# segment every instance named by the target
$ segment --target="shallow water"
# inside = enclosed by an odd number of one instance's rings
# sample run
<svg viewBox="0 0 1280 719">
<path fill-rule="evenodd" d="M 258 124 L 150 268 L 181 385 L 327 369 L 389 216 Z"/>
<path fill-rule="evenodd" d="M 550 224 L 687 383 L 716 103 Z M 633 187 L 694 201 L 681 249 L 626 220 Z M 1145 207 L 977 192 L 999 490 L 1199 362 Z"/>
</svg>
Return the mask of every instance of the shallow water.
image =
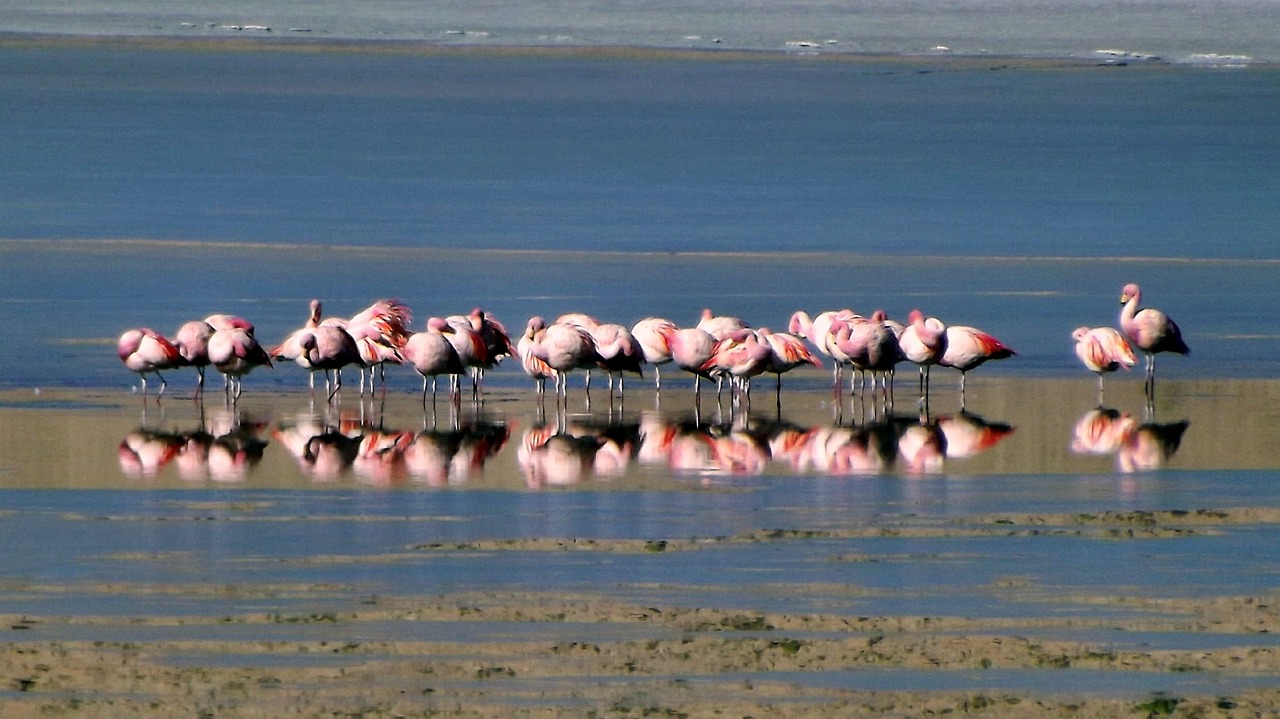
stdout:
<svg viewBox="0 0 1280 719">
<path fill-rule="evenodd" d="M 737 690 L 743 680 L 819 689 L 983 689 L 1071 693 L 1228 692 L 1274 678 L 1275 586 L 1278 357 L 1275 173 L 1280 145 L 1266 123 L 1280 102 L 1273 71 L 1018 66 L 995 72 L 964 64 L 592 57 L 151 50 L 4 46 L 0 154 L 17 186 L 0 201 L 0 316 L 12 341 L 0 343 L 1 612 L 26 642 L 141 642 L 164 666 L 330 668 L 447 655 L 466 668 L 438 686 L 476 693 L 489 668 L 520 666 L 499 704 L 581 702 L 581 691 L 633 691 L 626 666 L 659 657 L 632 642 L 694 643 L 711 664 L 654 670 Z M 413 373 L 392 371 L 386 400 L 362 401 L 348 387 L 338 408 L 307 396 L 304 374 L 291 365 L 253 372 L 237 407 L 191 401 L 192 375 L 173 373 L 164 400 L 143 399 L 111 350 L 120 330 L 145 324 L 165 332 L 218 310 L 250 317 L 265 342 L 298 327 L 313 296 L 334 316 L 350 316 L 380 296 L 400 296 L 423 319 L 483 307 L 517 331 L 529 316 L 584 311 L 627 324 L 652 313 L 688 325 L 704 306 L 781 329 L 795 309 L 884 308 L 898 318 L 914 308 L 992 331 L 1020 354 L 972 373 L 963 400 L 951 375 L 936 377 L 927 416 L 918 412 L 909 371 L 899 376 L 894 405 L 831 398 L 827 369 L 788 375 L 780 407 L 759 382 L 750 414 L 693 403 L 685 380 L 669 373 L 660 405 L 646 379 L 630 381 L 625 405 L 587 404 L 576 380 L 567 410 L 538 409 L 526 379 L 510 366 L 490 373 L 485 405 L 424 409 Z M 1100 412 L 1095 382 L 1070 352 L 1074 326 L 1114 324 L 1120 286 L 1134 280 L 1182 325 L 1192 357 L 1161 359 L 1156 403 L 1147 407 L 1135 375 L 1111 376 Z M 571 669 L 545 658 L 572 640 L 623 654 L 617 666 Z M 895 661 L 893 669 L 852 676 L 838 651 L 826 665 L 793 641 L 859 644 L 850 662 Z M 806 675 L 734 658 L 741 645 L 800 658 Z M 1028 653 L 974 673 L 988 637 Z M 871 656 L 874 641 L 921 643 Z M 929 653 L 950 641 L 969 643 L 949 656 Z"/>
</svg>

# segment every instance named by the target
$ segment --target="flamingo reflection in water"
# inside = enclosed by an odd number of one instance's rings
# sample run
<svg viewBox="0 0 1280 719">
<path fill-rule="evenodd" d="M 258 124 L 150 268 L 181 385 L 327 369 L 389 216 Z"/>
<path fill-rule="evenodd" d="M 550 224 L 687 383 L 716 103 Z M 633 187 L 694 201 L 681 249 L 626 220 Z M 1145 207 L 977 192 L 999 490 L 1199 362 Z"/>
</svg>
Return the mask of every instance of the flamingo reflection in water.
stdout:
<svg viewBox="0 0 1280 719">
<path fill-rule="evenodd" d="M 640 425 L 611 421 L 602 424 L 588 421 L 569 422 L 561 415 L 554 426 L 540 425 L 531 428 L 524 433 L 518 453 L 517 460 L 530 488 L 573 485 L 595 478 L 610 478 L 624 475 L 639 447 Z"/>
<path fill-rule="evenodd" d="M 173 463 L 181 479 L 188 481 L 240 482 L 246 480 L 251 469 L 261 461 L 268 443 L 260 437 L 268 424 L 247 418 L 241 411 L 219 409 L 207 423 L 202 408 L 198 428 L 183 432 L 172 432 L 141 428 L 127 434 L 120 443 L 117 454 L 121 471 L 127 476 L 138 479 L 153 479 L 168 464 Z"/>
<path fill-rule="evenodd" d="M 509 440 L 511 429 L 506 423 L 488 421 L 477 418 L 465 423 L 453 424 L 447 429 L 433 427 L 421 430 L 404 450 L 404 462 L 412 478 L 434 487 L 463 484 L 483 475 L 486 463 L 498 455 Z"/>
<path fill-rule="evenodd" d="M 1077 454 L 1105 456 L 1114 454 L 1118 470 L 1123 473 L 1152 471 L 1160 468 L 1174 456 L 1190 423 L 1186 420 L 1168 423 L 1158 423 L 1153 420 L 1141 422 L 1131 414 L 1110 408 L 1098 407 L 1087 412 L 1076 422 L 1070 449 Z"/>
</svg>

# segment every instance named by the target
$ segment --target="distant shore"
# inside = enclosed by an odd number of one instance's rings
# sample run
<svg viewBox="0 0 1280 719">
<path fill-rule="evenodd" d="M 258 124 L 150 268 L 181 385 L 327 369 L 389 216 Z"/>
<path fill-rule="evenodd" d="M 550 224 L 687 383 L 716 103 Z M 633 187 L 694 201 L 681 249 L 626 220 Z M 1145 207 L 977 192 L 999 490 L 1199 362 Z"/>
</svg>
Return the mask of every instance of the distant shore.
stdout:
<svg viewBox="0 0 1280 719">
<path fill-rule="evenodd" d="M 46 48 L 107 48 L 149 50 L 176 50 L 244 52 L 257 51 L 312 53 L 392 54 L 409 56 L 595 58 L 603 59 L 678 60 L 837 62 L 856 64 L 909 66 L 919 72 L 1034 69 L 1058 69 L 1175 68 L 1191 66 L 1156 58 L 1041 56 L 1004 55 L 992 53 L 970 54 L 948 52 L 893 53 L 869 53 L 822 48 L 820 52 L 801 48 L 774 49 L 714 48 L 688 48 L 649 46 L 569 44 L 514 44 L 447 42 L 413 39 L 371 39 L 311 36 L 307 34 L 262 33 L 247 37 L 67 34 L 0 32 L 0 47 L 25 49 Z M 1280 63 L 1250 62 L 1247 69 L 1266 69 L 1280 67 Z"/>
</svg>

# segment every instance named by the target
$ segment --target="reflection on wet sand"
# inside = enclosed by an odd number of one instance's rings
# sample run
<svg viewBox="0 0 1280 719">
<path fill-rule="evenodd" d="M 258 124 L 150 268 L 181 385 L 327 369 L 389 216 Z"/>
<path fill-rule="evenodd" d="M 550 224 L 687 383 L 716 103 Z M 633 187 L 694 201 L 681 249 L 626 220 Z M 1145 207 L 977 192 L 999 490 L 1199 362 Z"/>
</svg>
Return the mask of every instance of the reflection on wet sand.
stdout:
<svg viewBox="0 0 1280 719">
<path fill-rule="evenodd" d="M 439 486 L 464 483 L 483 472 L 485 464 L 499 453 L 509 437 L 509 430 L 504 423 L 477 418 L 459 421 L 457 413 L 451 413 L 447 428 L 425 420 L 421 432 L 387 428 L 382 420 L 368 422 L 363 413 L 337 413 L 336 418 L 309 412 L 297 415 L 291 422 L 283 423 L 272 431 L 272 437 L 290 452 L 303 475 L 315 482 L 333 482 L 352 472 L 361 482 L 377 486 L 394 486 L 413 481 Z"/>
<path fill-rule="evenodd" d="M 1144 422 L 1126 412 L 1104 407 L 1098 407 L 1087 412 L 1077 421 L 1071 444 L 1072 451 L 1078 454 L 1101 455 L 1115 455 L 1118 471 L 1128 473 L 1158 469 L 1175 454 L 1190 423 L 1186 420 L 1168 423 Z"/>
<path fill-rule="evenodd" d="M 201 405 L 198 426 L 190 431 L 177 432 L 149 429 L 145 425 L 125 435 L 118 447 L 117 456 L 121 472 L 133 479 L 152 479 L 167 465 L 172 462 L 183 480 L 192 481 L 240 482 L 246 479 L 251 468 L 262 460 L 267 443 L 260 437 L 268 424 L 253 419 L 236 410 L 220 409 L 206 413 Z"/>
<path fill-rule="evenodd" d="M 676 476 L 753 476 L 771 471 L 836 476 L 900 473 L 910 475 L 941 473 L 947 460 L 962 460 L 990 450 L 1014 431 L 1012 426 L 968 412 L 937 416 L 897 416 L 882 412 L 867 423 L 800 425 L 780 415 L 768 420 L 740 412 L 708 420 L 698 413 L 649 410 L 634 416 L 615 411 L 604 415 L 558 413 L 550 418 L 539 412 L 523 434 L 514 458 L 527 487 L 537 488 L 624 477 L 636 466 L 650 470 L 663 467 Z M 470 415 L 453 409 L 443 421 L 424 415 L 420 432 L 389 425 L 383 414 L 364 405 L 358 410 L 305 411 L 274 423 L 253 419 L 242 410 L 201 411 L 198 426 L 190 431 L 156 430 L 145 425 L 126 434 L 118 447 L 119 467 L 127 477 L 154 478 L 172 462 L 184 480 L 243 481 L 267 448 L 264 432 L 292 457 L 300 474 L 312 483 L 336 482 L 348 476 L 372 486 L 395 486 L 417 481 L 430 486 L 461 485 L 482 474 L 486 464 L 501 454 L 514 423 L 480 411 Z"/>
</svg>

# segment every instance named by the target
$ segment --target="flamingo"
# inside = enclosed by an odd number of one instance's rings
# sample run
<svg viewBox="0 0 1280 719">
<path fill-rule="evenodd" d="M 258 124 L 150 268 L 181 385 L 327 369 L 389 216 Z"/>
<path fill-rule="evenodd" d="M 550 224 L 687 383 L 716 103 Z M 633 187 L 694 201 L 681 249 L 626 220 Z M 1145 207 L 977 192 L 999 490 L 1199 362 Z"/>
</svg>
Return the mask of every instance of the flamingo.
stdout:
<svg viewBox="0 0 1280 719">
<path fill-rule="evenodd" d="M 777 396 L 780 403 L 781 396 L 781 375 L 798 367 L 806 365 L 821 367 L 821 360 L 808 349 L 800 337 L 787 333 L 776 333 L 767 328 L 762 328 L 756 331 L 757 337 L 770 348 L 770 356 L 767 371 L 777 375 Z"/>
<path fill-rule="evenodd" d="M 127 369 L 138 374 L 140 378 L 144 400 L 146 395 L 146 373 L 154 374 L 161 380 L 161 387 L 157 396 L 162 395 L 167 383 L 159 371 L 182 366 L 183 360 L 180 351 L 172 342 L 150 328 L 143 327 L 127 330 L 118 338 L 117 349 L 118 356 Z"/>
<path fill-rule="evenodd" d="M 540 400 L 545 394 L 545 379 L 552 378 L 554 386 L 558 386 L 558 372 L 540 358 L 533 354 L 533 346 L 536 340 L 530 333 L 526 332 L 520 336 L 516 347 L 517 355 L 520 359 L 522 368 L 528 376 L 534 379 L 536 393 Z"/>
<path fill-rule="evenodd" d="M 314 382 L 315 368 L 311 367 L 304 355 L 302 347 L 302 338 L 312 333 L 321 322 L 322 306 L 320 299 L 311 299 L 308 319 L 304 326 L 292 332 L 278 345 L 267 353 L 276 361 L 291 360 L 309 371 L 309 388 L 314 391 Z"/>
<path fill-rule="evenodd" d="M 1073 331 L 1072 336 L 1076 343 L 1074 351 L 1086 368 L 1098 375 L 1098 398 L 1100 407 L 1103 401 L 1103 375 L 1122 368 L 1127 370 L 1136 364 L 1136 358 L 1128 341 L 1115 329 L 1108 327 L 1092 328 L 1080 327 Z"/>
<path fill-rule="evenodd" d="M 966 373 L 990 360 L 998 360 L 1014 356 L 1016 352 L 991 335 L 973 327 L 960 325 L 946 326 L 945 335 L 946 349 L 937 364 L 956 369 L 961 373 L 960 391 L 963 405 Z"/>
<path fill-rule="evenodd" d="M 678 329 L 676 325 L 667 319 L 655 317 L 649 317 L 636 322 L 631 329 L 631 334 L 639 344 L 645 362 L 653 365 L 655 370 L 655 390 L 660 391 L 661 380 L 660 371 L 660 366 L 672 361 L 669 337 Z"/>
<path fill-rule="evenodd" d="M 940 361 L 946 350 L 946 326 L 936 317 L 926 318 L 920 310 L 914 308 L 909 315 L 909 323 L 899 337 L 899 346 L 905 359 L 919 366 L 919 390 L 922 398 L 928 394 L 930 367 Z"/>
<path fill-rule="evenodd" d="M 485 370 L 494 367 L 507 357 L 516 355 L 516 350 L 512 344 L 508 333 L 504 325 L 490 314 L 477 307 L 468 316 L 473 330 L 479 333 L 486 346 L 487 362 L 476 369 L 473 379 L 481 393 Z"/>
<path fill-rule="evenodd" d="M 547 326 L 543 318 L 534 316 L 528 321 L 525 334 L 529 339 L 530 352 L 557 372 L 556 381 L 557 397 L 567 397 L 566 377 L 568 373 L 576 369 L 589 369 L 598 363 L 599 358 L 593 338 L 588 331 L 577 325 L 557 322 Z"/>
<path fill-rule="evenodd" d="M 460 375 L 465 369 L 457 352 L 446 336 L 455 332 L 445 319 L 433 317 L 426 322 L 426 330 L 409 336 L 402 350 L 403 356 L 423 378 L 423 402 L 425 406 L 427 391 L 427 379 L 431 378 L 431 393 L 433 405 L 436 397 L 436 377 L 441 374 Z M 457 400 L 457 395 L 451 392 L 451 398 Z"/>
<path fill-rule="evenodd" d="M 360 355 L 361 377 L 360 390 L 363 395 L 365 380 L 365 371 L 369 370 L 369 386 L 372 393 L 374 381 L 373 368 L 377 368 L 385 386 L 384 365 L 388 362 L 400 365 L 404 360 L 400 350 L 408 336 L 412 315 L 407 305 L 395 299 L 384 299 L 373 302 L 369 307 L 345 321 L 335 318 L 330 318 L 321 322 L 343 327 L 356 342 Z"/>
<path fill-rule="evenodd" d="M 725 339 L 736 332 L 746 329 L 750 329 L 749 325 L 739 318 L 726 316 L 715 316 L 710 308 L 703 308 L 700 320 L 696 326 L 711 335 L 718 341 Z"/>
<path fill-rule="evenodd" d="M 833 346 L 849 357 L 851 362 L 856 369 L 872 373 L 872 388 L 875 389 L 876 375 L 880 375 L 882 386 L 887 394 L 890 384 L 889 378 L 896 364 L 903 359 L 897 337 L 890 326 L 883 321 L 865 320 L 860 322 L 852 322 L 842 325 L 837 329 Z"/>
<path fill-rule="evenodd" d="M 750 398 L 749 391 L 751 378 L 767 371 L 772 354 L 769 345 L 761 342 L 756 333 L 749 329 L 740 329 L 717 343 L 711 357 L 700 367 L 701 371 L 709 373 L 714 376 L 726 376 L 732 378 L 735 404 L 744 397 L 749 406 Z"/>
<path fill-rule="evenodd" d="M 454 332 L 444 335 L 456 352 L 464 368 L 470 368 L 473 377 L 472 392 L 473 401 L 479 397 L 480 386 L 478 380 L 482 368 L 491 365 L 488 345 L 481 331 L 469 316 L 455 315 L 445 319 Z M 452 391 L 461 392 L 461 374 L 453 376 Z"/>
<path fill-rule="evenodd" d="M 202 395 L 205 378 L 205 369 L 210 363 L 208 352 L 208 341 L 214 333 L 214 328 L 203 320 L 194 320 L 185 323 L 176 331 L 173 343 L 178 349 L 183 358 L 183 364 L 195 367 L 198 374 L 196 396 Z"/>
<path fill-rule="evenodd" d="M 1177 324 L 1162 311 L 1152 308 L 1138 309 L 1141 302 L 1141 290 L 1137 284 L 1129 283 L 1123 289 L 1120 300 L 1124 306 L 1119 317 L 1119 326 L 1134 346 L 1146 354 L 1146 377 L 1144 388 L 1149 395 L 1154 395 L 1154 363 L 1156 353 L 1169 352 L 1186 355 L 1191 352 L 1182 338 Z"/>
<path fill-rule="evenodd" d="M 331 401 L 341 387 L 341 369 L 350 364 L 360 363 L 360 352 L 354 339 L 343 328 L 321 323 L 312 331 L 303 335 L 300 341 L 301 356 L 312 369 L 326 372 L 326 384 L 328 384 L 328 371 L 334 370 L 334 380 L 331 389 L 328 389 L 328 399 Z"/>
<path fill-rule="evenodd" d="M 208 342 L 208 354 L 210 363 L 226 377 L 226 389 L 235 398 L 239 398 L 242 388 L 241 383 L 242 377 L 252 371 L 255 367 L 264 365 L 271 367 L 272 363 L 268 354 L 253 336 L 252 330 L 238 324 L 233 324 L 214 331 Z"/>
<path fill-rule="evenodd" d="M 714 354 L 716 343 L 715 338 L 705 331 L 697 328 L 683 328 L 675 331 L 668 339 L 672 355 L 672 361 L 680 368 L 695 375 L 695 404 L 700 398 L 700 384 L 702 379 L 712 380 L 712 376 L 701 368 Z"/>
<path fill-rule="evenodd" d="M 623 393 L 623 372 L 631 372 L 643 377 L 642 366 L 644 359 L 640 345 L 625 326 L 611 323 L 603 323 L 589 331 L 596 345 L 598 357 L 598 366 L 607 372 L 609 379 L 609 391 L 612 398 L 614 373 L 618 374 L 618 392 Z"/>
<path fill-rule="evenodd" d="M 833 358 L 833 387 L 838 389 L 842 382 L 842 371 L 844 364 L 848 361 L 848 357 L 837 357 L 837 353 L 831 346 L 835 332 L 839 325 L 862 319 L 854 310 L 847 309 L 822 311 L 811 320 L 806 312 L 800 311 L 793 313 L 789 326 L 790 333 L 805 337 L 822 354 Z"/>
</svg>

